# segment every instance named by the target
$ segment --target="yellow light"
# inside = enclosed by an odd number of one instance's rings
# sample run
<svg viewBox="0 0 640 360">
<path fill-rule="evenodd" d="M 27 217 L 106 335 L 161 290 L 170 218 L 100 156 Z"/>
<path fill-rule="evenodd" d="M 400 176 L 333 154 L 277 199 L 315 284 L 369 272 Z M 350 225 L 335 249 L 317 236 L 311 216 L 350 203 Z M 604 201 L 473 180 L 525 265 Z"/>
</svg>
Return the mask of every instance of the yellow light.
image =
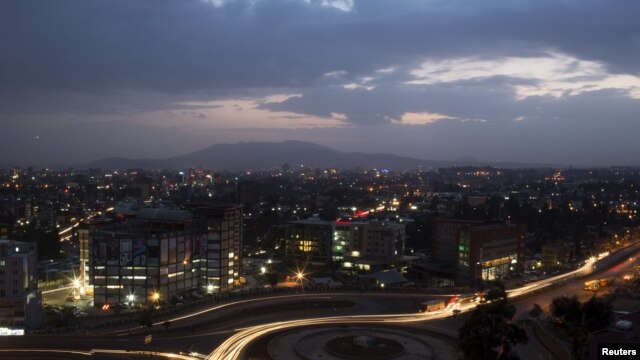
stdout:
<svg viewBox="0 0 640 360">
<path fill-rule="evenodd" d="M 160 294 L 157 292 L 156 292 L 152 294 L 152 297 L 154 301 L 155 301 L 159 300 Z"/>
</svg>

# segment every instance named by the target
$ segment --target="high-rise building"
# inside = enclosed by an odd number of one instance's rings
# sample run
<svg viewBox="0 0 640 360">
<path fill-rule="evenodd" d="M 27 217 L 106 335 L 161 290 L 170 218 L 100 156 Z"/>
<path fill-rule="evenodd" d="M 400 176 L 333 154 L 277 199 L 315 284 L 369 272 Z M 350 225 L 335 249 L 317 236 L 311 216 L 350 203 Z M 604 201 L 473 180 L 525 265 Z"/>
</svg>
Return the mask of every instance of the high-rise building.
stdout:
<svg viewBox="0 0 640 360">
<path fill-rule="evenodd" d="M 217 293 L 231 290 L 238 283 L 242 258 L 242 211 L 240 206 L 205 204 L 188 204 L 183 209 L 167 208 L 141 208 L 133 218 L 111 226 L 96 228 L 89 231 L 89 271 L 93 288 L 95 305 L 122 303 L 152 303 L 167 302 L 196 290 L 209 293 Z"/>
<path fill-rule="evenodd" d="M 346 268 L 367 271 L 377 268 L 383 268 L 401 257 L 404 251 L 405 235 L 405 224 L 375 221 L 346 221 L 342 220 L 334 221 L 327 221 L 315 216 L 308 219 L 295 221 L 289 224 L 285 247 L 287 255 L 310 261 L 338 264 Z"/>
<path fill-rule="evenodd" d="M 484 224 L 480 221 L 450 219 L 436 219 L 434 225 L 431 245 L 431 249 L 432 258 L 444 263 L 454 263 L 458 261 L 458 256 L 459 252 L 458 247 L 458 241 L 460 230 L 464 227 Z"/>
<path fill-rule="evenodd" d="M 489 224 L 477 226 L 467 226 L 462 228 L 459 233 L 458 244 L 458 282 L 462 284 L 477 284 L 481 281 L 489 281 L 505 279 L 513 274 L 521 274 L 524 270 L 525 234 L 525 226 L 512 224 Z"/>
<path fill-rule="evenodd" d="M 404 223 L 372 221 L 354 223 L 352 225 L 355 231 L 359 230 L 358 235 L 353 238 L 343 264 L 344 268 L 354 268 L 360 271 L 380 271 L 401 258 L 404 252 L 404 248 L 406 236 L 406 227 Z"/>
<path fill-rule="evenodd" d="M 37 287 L 37 246 L 35 242 L 22 242 L 4 239 L 0 241 L 0 326 L 19 330 L 40 328 L 41 322 L 42 298 L 41 293 Z"/>
<path fill-rule="evenodd" d="M 320 216 L 314 216 L 308 219 L 295 221 L 288 224 L 287 236 L 285 240 L 285 251 L 286 255 L 312 262 L 316 262 L 329 263 L 332 259 L 333 222 L 320 219 Z"/>
</svg>

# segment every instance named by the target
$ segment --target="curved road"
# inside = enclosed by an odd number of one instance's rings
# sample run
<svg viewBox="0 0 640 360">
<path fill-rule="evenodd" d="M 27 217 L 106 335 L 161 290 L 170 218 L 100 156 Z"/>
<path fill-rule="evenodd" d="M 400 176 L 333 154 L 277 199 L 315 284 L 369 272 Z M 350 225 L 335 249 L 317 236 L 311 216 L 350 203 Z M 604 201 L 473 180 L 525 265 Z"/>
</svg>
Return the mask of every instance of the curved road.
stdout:
<svg viewBox="0 0 640 360">
<path fill-rule="evenodd" d="M 154 354 L 158 356 L 178 358 L 186 360 L 202 359 L 229 360 L 242 358 L 244 351 L 252 341 L 271 332 L 313 325 L 368 324 L 392 324 L 405 325 L 441 319 L 446 326 L 455 325 L 455 321 L 443 320 L 452 314 L 449 310 L 422 314 L 413 313 L 405 314 L 382 314 L 331 316 L 308 319 L 299 319 L 261 324 L 234 331 L 235 333 L 208 355 L 194 353 L 187 355 L 172 354 L 168 352 Z M 527 284 L 521 287 L 508 290 L 508 297 L 513 298 L 529 295 L 514 302 L 521 316 L 533 301 L 550 301 L 551 295 L 558 296 L 568 291 L 581 291 L 582 280 L 578 279 L 594 272 L 597 259 L 591 258 L 582 267 L 568 273 Z M 233 303 L 223 304 L 183 316 L 178 316 L 170 320 L 177 323 L 186 324 L 202 320 L 211 314 L 218 313 L 217 310 L 228 311 L 235 305 L 243 306 L 258 303 L 280 302 L 300 298 L 306 299 L 339 296 L 354 296 L 354 294 L 334 293 L 330 294 L 301 294 L 242 300 Z M 4 354 L 24 351 L 24 355 L 50 351 L 49 356 L 62 355 L 64 351 L 69 355 L 75 352 L 77 356 L 94 358 L 100 354 L 104 355 L 135 354 L 136 350 L 106 349 L 98 349 L 81 346 L 81 341 L 75 342 L 79 348 L 92 349 L 86 351 L 66 350 L 62 348 L 77 349 L 71 345 L 50 347 L 46 345 L 49 341 L 41 343 L 44 347 L 37 350 L 17 349 L 15 343 L 7 348 L 0 350 L 0 359 Z M 634 262 L 627 262 L 602 269 L 608 277 L 621 272 L 637 261 L 637 257 Z M 384 297 L 395 296 L 439 297 L 438 295 L 422 294 L 397 294 L 387 293 L 370 295 Z M 471 311 L 476 304 L 465 304 L 460 311 Z M 115 348 L 130 347 L 122 343 L 118 344 L 112 343 Z M 563 285 L 559 287 L 550 288 L 551 285 Z M 634 247 L 628 250 L 636 251 Z M 529 296 L 538 292 L 541 294 Z M 366 297 L 370 294 L 360 294 Z M 87 337 L 87 341 L 92 341 Z"/>
<path fill-rule="evenodd" d="M 418 314 L 414 313 L 408 314 L 360 315 L 304 319 L 270 323 L 259 325 L 244 329 L 229 338 L 211 353 L 206 359 L 211 360 L 230 360 L 241 359 L 244 352 L 249 345 L 258 338 L 273 332 L 300 327 L 315 325 L 374 324 L 372 323 L 401 324 L 416 323 L 445 318 L 452 316 L 448 308 L 437 312 Z M 520 287 L 508 290 L 507 294 L 509 298 L 514 299 L 527 296 L 541 292 L 556 293 L 556 296 L 560 296 L 561 289 L 554 291 L 548 291 L 552 285 L 562 285 L 563 288 L 571 282 L 574 291 L 576 288 L 581 291 L 582 278 L 598 271 L 596 264 L 601 260 L 605 261 L 608 255 L 602 255 L 588 259 L 583 266 L 573 271 L 530 283 Z M 638 260 L 637 256 L 630 258 L 633 262 L 626 261 L 602 270 L 609 276 L 622 272 Z M 531 299 L 524 298 L 517 307 L 520 317 L 525 311 L 525 305 L 531 303 Z M 458 308 L 462 312 L 472 311 L 476 304 L 467 304 Z M 614 255 L 620 256 L 622 252 L 637 251 L 637 244 Z M 538 298 L 542 298 L 550 302 L 551 298 L 548 294 L 543 294 Z"/>
</svg>

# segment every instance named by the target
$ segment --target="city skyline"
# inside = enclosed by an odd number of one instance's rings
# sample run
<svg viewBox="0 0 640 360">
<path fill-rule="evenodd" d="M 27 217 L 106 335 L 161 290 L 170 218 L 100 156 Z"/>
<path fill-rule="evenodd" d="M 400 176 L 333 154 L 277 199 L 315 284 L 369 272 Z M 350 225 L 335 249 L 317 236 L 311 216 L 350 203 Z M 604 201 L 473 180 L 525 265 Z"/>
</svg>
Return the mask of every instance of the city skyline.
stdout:
<svg viewBox="0 0 640 360">
<path fill-rule="evenodd" d="M 5 137 L 0 145 L 0 165 L 78 164 L 112 156 L 161 158 L 192 152 L 221 142 L 305 140 L 343 151 L 382 152 L 422 159 L 453 160 L 470 156 L 486 162 L 553 163 L 579 166 L 640 165 L 634 155 L 640 148 L 634 137 L 640 130 L 640 54 L 638 41 L 640 5 L 635 2 L 577 1 L 547 1 L 481 2 L 458 1 L 258 0 L 118 1 L 107 4 L 95 1 L 66 1 L 44 3 L 20 0 L 0 3 L 0 69 L 0 119 Z"/>
</svg>

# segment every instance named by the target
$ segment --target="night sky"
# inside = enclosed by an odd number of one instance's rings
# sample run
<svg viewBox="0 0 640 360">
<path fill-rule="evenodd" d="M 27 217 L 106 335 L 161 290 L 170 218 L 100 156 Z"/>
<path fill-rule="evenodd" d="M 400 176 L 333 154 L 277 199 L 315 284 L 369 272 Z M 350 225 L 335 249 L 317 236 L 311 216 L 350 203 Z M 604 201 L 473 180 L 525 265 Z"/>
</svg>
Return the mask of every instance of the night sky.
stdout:
<svg viewBox="0 0 640 360">
<path fill-rule="evenodd" d="M 53 1 L 1 0 L 0 9 L 0 165 L 76 164 L 113 156 L 137 158 L 174 156 L 223 142 L 305 140 L 346 151 L 385 152 L 426 159 L 451 160 L 469 156 L 480 160 L 579 165 L 640 165 L 640 0 L 511 0 L 507 1 L 409 0 L 57 0 Z"/>
</svg>

